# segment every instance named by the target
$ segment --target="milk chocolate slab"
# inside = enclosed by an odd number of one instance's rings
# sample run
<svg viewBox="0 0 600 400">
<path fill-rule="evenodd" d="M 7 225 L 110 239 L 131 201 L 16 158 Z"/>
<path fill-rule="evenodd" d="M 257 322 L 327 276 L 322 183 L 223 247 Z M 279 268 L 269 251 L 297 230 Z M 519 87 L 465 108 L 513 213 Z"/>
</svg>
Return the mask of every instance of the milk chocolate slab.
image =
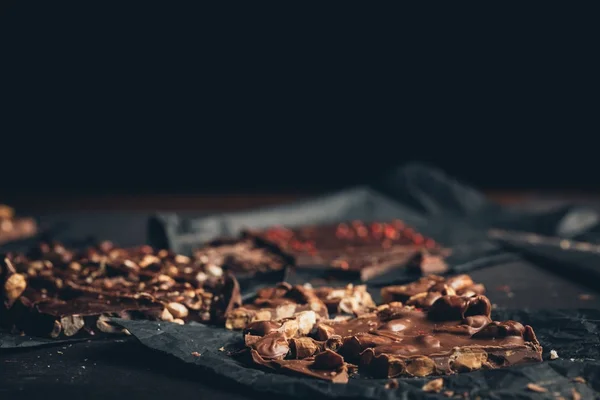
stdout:
<svg viewBox="0 0 600 400">
<path fill-rule="evenodd" d="M 356 363 L 362 374 L 378 378 L 389 378 L 401 376 L 416 376 L 445 375 L 482 369 L 492 369 L 542 360 L 542 349 L 531 327 L 515 321 L 491 321 L 491 304 L 484 295 L 468 295 L 446 294 L 439 297 L 425 310 L 397 302 L 382 305 L 373 311 L 354 317 L 330 320 L 320 319 L 305 337 L 299 330 L 286 329 L 283 321 L 259 321 L 251 323 L 244 331 L 246 343 L 250 350 L 254 363 L 284 373 L 292 373 L 335 382 L 346 382 L 348 373 Z M 463 276 L 453 280 L 434 277 L 433 283 L 422 280 L 409 289 L 405 289 L 405 295 L 410 299 L 412 293 L 421 293 L 443 282 L 446 287 L 459 290 L 469 288 L 474 284 Z M 320 357 L 321 362 L 317 368 L 315 363 Z"/>
<path fill-rule="evenodd" d="M 117 314 L 129 315 L 133 313 L 141 318 L 159 319 L 182 324 L 188 321 L 223 323 L 228 312 L 241 304 L 240 289 L 236 279 L 227 271 L 215 266 L 208 267 L 190 258 L 164 250 L 155 250 L 148 246 L 126 249 L 105 242 L 81 251 L 67 249 L 59 243 L 41 244 L 25 254 L 8 254 L 0 259 L 0 297 L 3 301 L 0 310 L 0 322 L 5 326 L 11 324 L 27 333 L 37 334 L 48 332 L 46 325 L 68 318 L 81 322 L 83 316 L 97 319 L 103 316 Z"/>
<path fill-rule="evenodd" d="M 387 223 L 374 222 L 368 224 L 361 221 L 331 225 L 309 226 L 291 229 L 277 227 L 268 229 L 264 231 L 248 231 L 244 233 L 245 237 L 259 237 L 276 245 L 294 258 L 296 268 L 321 268 L 326 267 L 336 270 L 345 272 L 347 276 L 356 276 L 365 281 L 382 274 L 392 269 L 404 266 L 410 261 L 419 262 L 415 257 L 421 250 L 438 251 L 440 246 L 431 239 L 426 238 L 409 227 L 406 227 L 402 221 L 397 220 Z"/>
<path fill-rule="evenodd" d="M 445 295 L 476 296 L 485 293 L 485 287 L 481 284 L 474 283 L 469 275 L 463 274 L 448 278 L 435 275 L 430 275 L 413 282 L 403 285 L 397 285 L 384 287 L 381 291 L 382 298 L 384 303 L 401 302 L 420 308 L 428 308 L 439 298 Z"/>
</svg>

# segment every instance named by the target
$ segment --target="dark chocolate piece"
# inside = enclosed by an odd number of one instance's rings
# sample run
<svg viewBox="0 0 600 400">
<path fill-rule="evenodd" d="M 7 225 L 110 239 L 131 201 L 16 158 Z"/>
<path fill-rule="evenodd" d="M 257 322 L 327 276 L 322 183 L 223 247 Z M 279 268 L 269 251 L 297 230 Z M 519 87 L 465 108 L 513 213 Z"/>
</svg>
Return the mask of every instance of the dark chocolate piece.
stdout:
<svg viewBox="0 0 600 400">
<path fill-rule="evenodd" d="M 218 267 L 199 264 L 189 257 L 174 254 L 165 250 L 157 251 L 147 246 L 129 249 L 118 248 L 107 241 L 97 246 L 81 251 L 72 251 L 57 243 L 41 245 L 24 254 L 9 254 L 0 261 L 0 297 L 4 301 L 0 310 L 0 321 L 5 325 L 10 324 L 29 333 L 39 334 L 48 330 L 38 326 L 42 321 L 59 321 L 65 317 L 79 321 L 88 311 L 88 304 L 97 308 L 89 316 L 95 318 L 107 314 L 136 312 L 142 317 L 163 320 L 182 324 L 188 321 L 223 323 L 228 312 L 242 304 L 238 282 L 230 273 Z"/>
<path fill-rule="evenodd" d="M 278 271 L 293 263 L 293 258 L 283 252 L 275 245 L 256 236 L 247 236 L 240 239 L 217 239 L 198 249 L 194 253 L 194 258 L 200 265 L 204 265 L 207 269 L 216 268 L 222 268 L 241 275 L 249 274 L 251 275 L 259 272 Z"/>
<path fill-rule="evenodd" d="M 399 219 L 388 223 L 375 222 L 367 225 L 361 221 L 354 221 L 349 224 L 311 226 L 289 229 L 276 227 L 263 231 L 248 231 L 244 233 L 246 238 L 259 237 L 276 245 L 294 257 L 296 267 L 321 267 L 326 266 L 339 271 L 344 271 L 349 275 L 358 275 L 364 282 L 395 268 L 405 266 L 411 260 L 415 261 L 415 257 L 423 248 L 438 252 L 439 246 L 431 239 L 427 238 L 404 225 Z"/>
</svg>

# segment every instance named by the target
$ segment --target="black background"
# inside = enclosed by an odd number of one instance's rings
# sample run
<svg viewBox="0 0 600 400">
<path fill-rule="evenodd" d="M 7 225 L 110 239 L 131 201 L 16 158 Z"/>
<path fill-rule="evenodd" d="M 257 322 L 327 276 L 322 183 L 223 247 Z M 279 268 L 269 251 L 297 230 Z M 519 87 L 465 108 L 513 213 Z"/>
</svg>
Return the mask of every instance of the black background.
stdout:
<svg viewBox="0 0 600 400">
<path fill-rule="evenodd" d="M 464 17 L 469 24 L 447 18 L 443 9 L 408 18 L 402 13 L 356 9 L 286 9 L 262 5 L 177 5 L 158 2 L 4 2 L 2 8 L 3 117 L 0 123 L 3 145 L 4 191 L 14 193 L 91 193 L 318 192 L 370 181 L 393 166 L 412 161 L 427 161 L 481 189 L 575 189 L 588 192 L 599 188 L 595 165 L 598 123 L 596 62 L 588 43 L 594 35 L 584 10 L 496 10 L 499 20 Z M 511 24 L 500 18 L 503 12 L 511 13 Z"/>
</svg>

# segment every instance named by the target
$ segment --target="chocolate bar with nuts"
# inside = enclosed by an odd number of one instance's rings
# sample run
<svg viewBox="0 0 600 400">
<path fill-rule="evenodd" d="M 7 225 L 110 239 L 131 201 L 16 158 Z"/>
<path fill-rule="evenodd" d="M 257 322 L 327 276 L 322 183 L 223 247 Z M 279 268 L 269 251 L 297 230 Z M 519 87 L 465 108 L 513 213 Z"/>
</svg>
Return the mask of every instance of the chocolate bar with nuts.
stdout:
<svg viewBox="0 0 600 400">
<path fill-rule="evenodd" d="M 42 244 L 25 254 L 8 254 L 0 260 L 0 300 L 0 322 L 5 326 L 13 327 L 34 334 L 48 333 L 54 336 L 71 333 L 73 329 L 47 330 L 48 326 L 64 325 L 63 321 L 76 321 L 75 327 L 83 321 L 87 333 L 94 334 L 94 329 L 89 326 L 102 319 L 100 326 L 109 332 L 107 317 L 114 316 L 158 319 L 182 324 L 188 321 L 223 323 L 228 312 L 241 304 L 239 285 L 231 274 L 216 267 L 209 270 L 192 259 L 163 250 L 157 251 L 147 246 L 130 249 L 119 248 L 106 241 L 98 246 L 81 251 L 70 250 L 59 244 Z"/>
<path fill-rule="evenodd" d="M 442 249 L 435 241 L 416 232 L 401 221 L 397 220 L 387 223 L 376 222 L 368 224 L 361 221 L 331 225 L 309 226 L 291 229 L 276 227 L 261 231 L 244 231 L 245 237 L 258 237 L 276 245 L 294 258 L 296 267 L 301 268 L 316 267 L 320 268 L 327 267 L 337 271 L 342 271 L 348 276 L 355 276 L 365 281 L 399 267 L 406 266 L 410 261 L 413 268 L 421 265 L 423 260 L 430 261 L 418 256 L 420 252 L 435 254 L 442 254 Z M 443 263 L 436 263 L 436 271 L 442 273 Z M 427 266 L 433 266 L 430 262 Z"/>
<path fill-rule="evenodd" d="M 439 297 L 425 310 L 395 302 L 382 305 L 371 311 L 354 317 L 317 320 L 309 332 L 307 323 L 301 332 L 296 321 L 285 319 L 278 321 L 254 321 L 244 329 L 245 340 L 251 360 L 256 364 L 282 373 L 297 374 L 342 383 L 348 381 L 348 374 L 354 370 L 356 364 L 363 375 L 378 378 L 391 378 L 401 376 L 423 377 L 433 375 L 445 375 L 481 369 L 493 369 L 524 363 L 542 361 L 542 349 L 531 327 L 515 321 L 492 321 L 491 316 L 491 304 L 484 295 L 468 295 L 444 294 Z M 469 286 L 464 276 L 444 283 L 453 290 L 461 290 Z M 420 286 L 430 287 L 442 282 L 440 277 L 431 285 L 423 281 L 419 282 Z M 414 292 L 407 289 L 405 294 L 410 299 L 413 293 L 428 293 L 416 290 L 415 284 Z"/>
<path fill-rule="evenodd" d="M 34 219 L 28 218 L 16 217 L 13 209 L 0 203 L 0 245 L 15 240 L 25 239 L 34 236 L 37 232 L 37 225 Z"/>
<path fill-rule="evenodd" d="M 481 284 L 474 283 L 470 276 L 463 274 L 448 278 L 435 275 L 429 275 L 409 284 L 389 286 L 382 288 L 381 295 L 384 303 L 398 302 L 402 302 L 408 305 L 424 309 L 428 308 L 439 298 L 445 295 L 457 295 L 469 297 L 484 294 L 486 288 Z"/>
</svg>

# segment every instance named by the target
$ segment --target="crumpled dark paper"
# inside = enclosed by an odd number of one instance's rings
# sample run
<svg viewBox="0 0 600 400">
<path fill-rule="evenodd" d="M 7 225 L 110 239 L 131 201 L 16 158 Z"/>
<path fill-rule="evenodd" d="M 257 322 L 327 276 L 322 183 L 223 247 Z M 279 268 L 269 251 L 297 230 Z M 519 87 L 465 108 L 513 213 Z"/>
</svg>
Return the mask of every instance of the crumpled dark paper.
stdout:
<svg viewBox="0 0 600 400">
<path fill-rule="evenodd" d="M 50 346 L 68 342 L 70 343 L 89 339 L 91 338 L 74 338 L 58 340 L 49 338 L 34 337 L 27 335 L 22 336 L 1 330 L 0 331 L 0 349 L 7 349 L 22 348 L 42 346 Z"/>
<path fill-rule="evenodd" d="M 478 396 L 484 399 L 555 399 L 558 393 L 567 399 L 572 398 L 573 388 L 585 399 L 599 398 L 600 382 L 600 342 L 600 310 L 537 311 L 531 312 L 524 310 L 494 310 L 493 317 L 499 320 L 513 319 L 533 326 L 537 336 L 544 348 L 544 362 L 487 371 L 479 371 L 444 377 L 444 390 L 450 390 L 456 393 L 468 393 L 472 400 Z M 288 376 L 258 369 L 244 364 L 229 355 L 243 346 L 241 333 L 202 325 L 190 326 L 144 321 L 117 321 L 127 329 L 145 346 L 174 356 L 198 370 L 199 379 L 205 381 L 220 380 L 248 393 L 298 398 L 317 397 L 340 398 L 413 399 L 445 398 L 441 395 L 425 393 L 420 388 L 430 379 L 408 378 L 398 379 L 399 388 L 395 389 L 385 389 L 386 379 L 351 378 L 349 384 L 335 384 L 308 378 Z M 527 383 L 534 383 L 548 389 L 548 393 L 535 393 L 526 389 Z M 556 360 L 549 360 L 549 350 L 556 350 L 560 358 Z M 571 380 L 576 377 L 583 377 L 587 383 L 576 383 Z M 201 355 L 193 356 L 194 351 Z"/>
</svg>

